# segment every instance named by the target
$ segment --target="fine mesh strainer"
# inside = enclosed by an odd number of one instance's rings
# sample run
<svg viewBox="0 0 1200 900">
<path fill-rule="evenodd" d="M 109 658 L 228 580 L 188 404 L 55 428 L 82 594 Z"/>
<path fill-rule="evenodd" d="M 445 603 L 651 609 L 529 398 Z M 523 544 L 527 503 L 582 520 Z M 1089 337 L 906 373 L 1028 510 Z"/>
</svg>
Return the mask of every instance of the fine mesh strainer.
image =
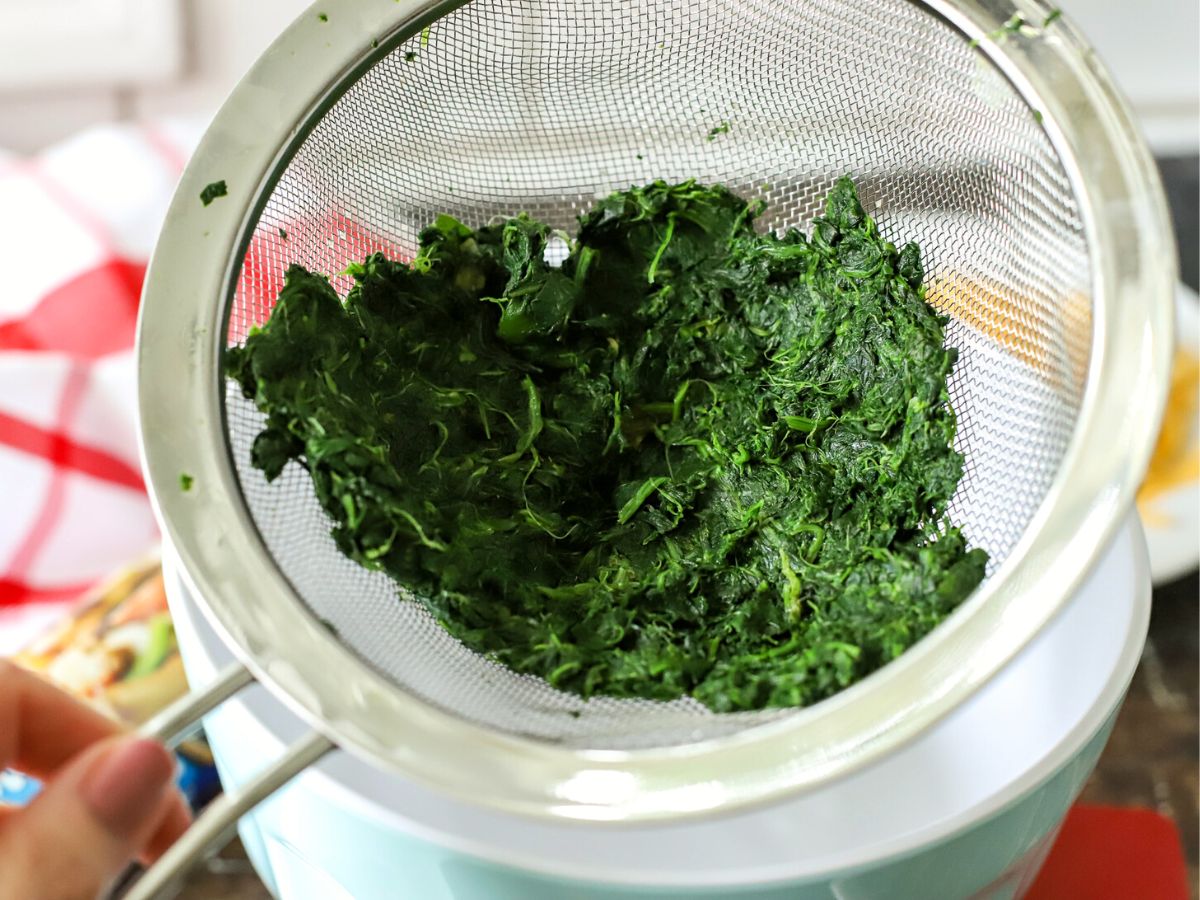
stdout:
<svg viewBox="0 0 1200 900">
<path fill-rule="evenodd" d="M 1126 510 L 1149 453 L 1165 391 L 1174 267 L 1165 209 L 1149 158 L 1104 73 L 1073 29 L 1040 4 L 999 0 L 481 0 L 450 2 L 347 0 L 309 11 L 265 54 L 220 112 L 184 176 L 149 272 L 140 331 L 141 421 L 146 467 L 163 527 L 194 592 L 244 663 L 152 727 L 168 737 L 256 676 L 317 730 L 242 794 L 231 795 L 167 856 L 167 867 L 183 863 L 241 813 L 335 744 L 447 792 L 515 813 L 599 821 L 666 820 L 763 801 L 832 780 L 893 750 L 963 701 L 1002 667 L 1066 601 Z M 716 181 L 769 204 L 763 228 L 806 227 L 835 178 L 849 172 L 885 236 L 924 248 L 929 301 L 951 317 L 947 340 L 962 351 L 950 386 L 966 468 L 950 513 L 992 558 L 987 581 L 944 625 L 897 661 L 834 698 L 806 710 L 714 715 L 694 701 L 580 700 L 465 650 L 387 576 L 360 568 L 337 551 L 305 471 L 293 464 L 271 485 L 248 462 L 263 417 L 220 377 L 219 355 L 267 318 L 289 263 L 333 274 L 374 250 L 409 259 L 422 226 L 446 212 L 473 226 L 523 210 L 567 231 L 598 196 L 655 179 Z M 203 207 L 200 189 L 223 179 L 230 194 Z M 145 896 L 161 883 L 161 871 L 138 886 Z"/>
</svg>

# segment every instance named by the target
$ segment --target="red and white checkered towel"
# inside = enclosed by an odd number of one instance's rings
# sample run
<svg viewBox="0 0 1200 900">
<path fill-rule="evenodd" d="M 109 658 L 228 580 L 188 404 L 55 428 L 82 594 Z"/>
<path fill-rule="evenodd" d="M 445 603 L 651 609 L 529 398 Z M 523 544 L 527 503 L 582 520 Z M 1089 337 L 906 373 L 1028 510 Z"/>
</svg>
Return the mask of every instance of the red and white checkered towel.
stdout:
<svg viewBox="0 0 1200 900">
<path fill-rule="evenodd" d="M 199 124 L 174 122 L 151 126 L 109 126 L 87 131 L 30 159 L 0 153 L 0 258 L 6 282 L 0 292 L 0 655 L 15 649 L 96 580 L 152 547 L 158 537 L 140 475 L 136 437 L 136 397 L 133 349 L 136 315 L 144 270 L 180 172 L 200 133 Z"/>
</svg>

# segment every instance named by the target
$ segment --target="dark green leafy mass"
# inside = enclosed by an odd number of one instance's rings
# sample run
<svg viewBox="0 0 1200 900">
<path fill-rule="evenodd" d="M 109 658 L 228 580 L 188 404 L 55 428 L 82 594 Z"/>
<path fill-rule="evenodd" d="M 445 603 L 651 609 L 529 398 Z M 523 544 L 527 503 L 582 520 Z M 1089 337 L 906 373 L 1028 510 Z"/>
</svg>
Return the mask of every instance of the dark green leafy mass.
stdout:
<svg viewBox="0 0 1200 900">
<path fill-rule="evenodd" d="M 957 354 L 944 346 L 943 320 L 924 302 L 919 248 L 889 244 L 862 210 L 852 180 L 842 178 L 810 233 L 758 234 L 752 226 L 760 209 L 719 186 L 660 183 L 614 194 L 583 216 L 566 262 L 546 263 L 552 229 L 524 215 L 474 230 L 445 215 L 421 233 L 419 253 L 409 265 L 375 255 L 349 269 L 356 282 L 343 303 L 326 278 L 293 265 L 269 322 L 226 356 L 227 371 L 268 418 L 253 447 L 253 464 L 273 480 L 291 460 L 307 467 L 342 552 L 412 589 L 453 636 L 501 663 L 578 694 L 671 699 L 688 693 L 716 711 L 804 705 L 829 696 L 893 659 L 937 625 L 983 578 L 986 553 L 970 548 L 944 511 L 963 470 L 945 381 Z"/>
<path fill-rule="evenodd" d="M 226 196 L 228 192 L 226 183 L 223 179 L 209 184 L 204 187 L 200 194 L 200 198 L 204 206 L 210 205 L 215 199 Z"/>
</svg>

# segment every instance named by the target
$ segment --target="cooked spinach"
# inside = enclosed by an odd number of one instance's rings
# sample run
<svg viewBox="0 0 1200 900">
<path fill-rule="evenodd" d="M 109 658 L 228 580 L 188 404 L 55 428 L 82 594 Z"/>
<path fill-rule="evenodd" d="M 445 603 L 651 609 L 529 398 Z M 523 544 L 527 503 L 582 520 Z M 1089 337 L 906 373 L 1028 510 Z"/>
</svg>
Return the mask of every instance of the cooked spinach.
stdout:
<svg viewBox="0 0 1200 900">
<path fill-rule="evenodd" d="M 719 125 L 714 127 L 708 132 L 707 139 L 710 142 L 720 135 L 728 133 L 731 127 L 729 121 L 724 121 Z"/>
<path fill-rule="evenodd" d="M 760 209 L 720 186 L 661 183 L 614 193 L 582 217 L 568 257 L 559 267 L 546 262 L 547 245 L 564 237 L 525 214 L 474 230 L 444 214 L 420 234 L 420 250 L 409 264 L 375 255 L 349 268 L 355 282 L 343 303 L 326 277 L 292 266 L 269 321 L 226 355 L 226 371 L 267 416 L 252 449 L 252 463 L 273 480 L 291 460 L 307 467 L 339 548 L 365 567 L 384 570 L 413 591 L 453 636 L 504 665 L 578 694 L 667 699 L 689 694 L 716 711 L 804 705 L 829 696 L 893 659 L 937 625 L 982 581 L 986 559 L 947 518 L 945 509 L 963 471 L 946 384 L 957 353 L 944 345 L 944 320 L 925 303 L 918 246 L 896 247 L 881 237 L 849 178 L 838 180 L 810 233 L 757 234 L 753 226 Z"/>
<path fill-rule="evenodd" d="M 1032 38 L 1041 37 L 1047 28 L 1062 16 L 1062 10 L 1058 8 L 1053 8 L 1044 19 L 1040 28 L 1032 24 L 1019 12 L 1015 13 L 998 28 L 986 35 L 997 43 L 1002 43 L 1013 35 L 1022 35 Z M 969 46 L 973 48 L 979 46 L 982 38 L 975 38 L 969 42 Z"/>
<path fill-rule="evenodd" d="M 220 180 L 207 185 L 201 190 L 200 197 L 203 205 L 207 206 L 216 199 L 227 195 L 227 186 L 225 180 Z"/>
</svg>

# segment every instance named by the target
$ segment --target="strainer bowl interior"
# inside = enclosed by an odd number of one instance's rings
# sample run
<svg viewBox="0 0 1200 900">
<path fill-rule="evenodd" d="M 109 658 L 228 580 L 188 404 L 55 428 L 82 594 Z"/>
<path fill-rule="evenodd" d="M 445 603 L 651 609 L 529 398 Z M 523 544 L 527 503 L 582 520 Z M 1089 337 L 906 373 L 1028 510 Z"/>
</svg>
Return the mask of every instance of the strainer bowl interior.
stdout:
<svg viewBox="0 0 1200 900">
<path fill-rule="evenodd" d="M 342 743 L 434 783 L 458 755 L 480 779 L 503 778 L 498 805 L 559 815 L 610 818 L 672 815 L 757 800 L 858 766 L 928 724 L 992 675 L 1037 629 L 1035 590 L 1051 609 L 1061 603 L 1115 523 L 1141 445 L 1068 490 L 1066 473 L 1095 413 L 1095 366 L 1112 334 L 1105 311 L 1123 282 L 1104 269 L 1105 230 L 1071 144 L 1069 100 L 1041 94 L 1022 65 L 1049 50 L 1087 86 L 1087 66 L 1069 31 L 1014 35 L 1011 49 L 984 36 L 988 23 L 1006 20 L 1004 4 L 924 4 L 899 0 L 797 3 L 784 0 L 476 1 L 445 4 L 402 3 L 385 17 L 361 1 L 297 22 L 224 109 L 180 190 L 180 208 L 189 185 L 220 177 L 219 164 L 233 158 L 245 181 L 229 180 L 232 200 L 212 218 L 221 281 L 203 300 L 195 391 L 209 434 L 182 454 L 146 442 L 149 469 L 198 470 L 196 498 L 157 497 L 167 529 L 215 616 L 263 677 Z M 925 255 L 927 299 L 950 318 L 946 340 L 961 351 L 950 388 L 966 470 L 949 514 L 991 557 L 988 580 L 962 610 L 906 656 L 835 698 L 808 710 L 716 716 L 693 701 L 583 700 L 497 666 L 462 647 L 384 574 L 364 570 L 338 552 L 305 471 L 294 464 L 270 485 L 248 462 L 262 415 L 219 375 L 218 355 L 266 319 L 291 262 L 334 275 L 375 250 L 411 259 L 419 230 L 441 212 L 474 226 L 524 210 L 566 231 L 598 196 L 655 179 L 715 182 L 767 203 L 764 228 L 806 227 L 835 178 L 848 172 L 858 182 L 865 206 L 890 241 L 918 241 Z M 214 492 L 230 525 L 223 548 L 199 547 L 189 524 Z M 287 107 L 290 125 L 259 141 L 231 132 L 271 99 Z M 200 216 L 175 212 L 152 271 L 147 304 L 155 302 L 156 279 Z M 315 57 L 307 95 L 284 102 L 272 94 L 298 73 L 297 52 Z M 1106 138 L 1126 159 L 1129 180 L 1147 177 L 1135 142 L 1116 132 Z M 439 764 L 415 757 L 447 736 L 461 743 Z M 154 315 L 148 308 L 142 329 L 143 373 L 161 349 L 145 350 Z M 1157 285 L 1155 263 L 1141 259 L 1132 274 Z M 162 413 L 152 396 L 143 406 L 143 429 Z M 303 646 L 328 675 L 304 671 Z M 253 570 L 212 572 L 215 558 Z M 1100 84 L 1088 102 L 1118 104 Z M 1059 553 L 1060 572 L 1047 572 L 1047 553 Z M 1143 217 L 1161 225 L 1153 196 Z M 230 144 L 255 148 L 229 158 Z"/>
</svg>

